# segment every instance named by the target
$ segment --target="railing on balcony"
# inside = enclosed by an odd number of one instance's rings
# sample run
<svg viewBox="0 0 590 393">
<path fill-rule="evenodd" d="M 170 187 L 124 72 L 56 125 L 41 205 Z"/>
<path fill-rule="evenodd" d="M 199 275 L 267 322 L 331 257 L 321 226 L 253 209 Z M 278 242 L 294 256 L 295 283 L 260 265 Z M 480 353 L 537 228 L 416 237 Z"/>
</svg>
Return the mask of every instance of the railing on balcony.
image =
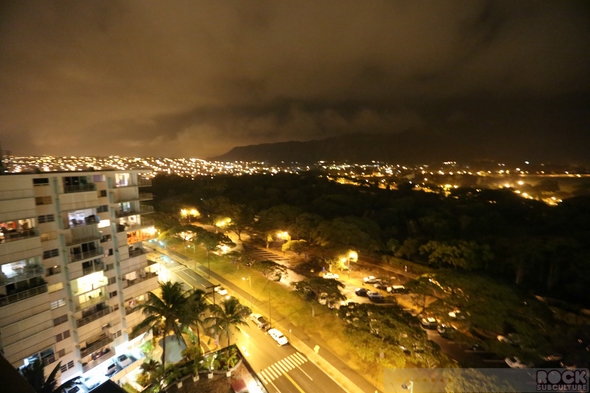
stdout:
<svg viewBox="0 0 590 393">
<path fill-rule="evenodd" d="M 140 213 L 142 214 L 146 214 L 153 213 L 154 211 L 154 207 L 150 205 L 140 204 Z"/>
<path fill-rule="evenodd" d="M 112 311 L 110 307 L 106 307 L 106 308 L 100 310 L 94 313 L 83 318 L 79 319 L 76 320 L 77 327 L 79 328 L 92 322 L 102 317 L 111 313 Z"/>
<path fill-rule="evenodd" d="M 129 288 L 135 285 L 148 280 L 150 279 L 158 276 L 158 274 L 153 272 L 146 272 L 145 276 L 143 277 L 139 277 L 133 280 L 126 280 L 127 282 L 127 287 L 122 288 L 124 289 Z"/>
<path fill-rule="evenodd" d="M 83 294 L 98 290 L 100 290 L 108 285 L 108 280 L 106 277 L 102 277 L 101 281 L 95 284 L 93 284 L 91 288 L 82 289 L 79 289 L 79 292 L 73 292 L 73 296 L 79 296 Z"/>
<path fill-rule="evenodd" d="M 129 253 L 129 257 L 132 258 L 145 254 L 145 252 L 143 249 L 139 248 L 133 248 L 132 250 L 130 246 Z"/>
<path fill-rule="evenodd" d="M 85 219 L 75 220 L 77 219 L 72 219 L 68 222 L 67 229 L 73 228 L 75 227 L 79 227 L 96 224 L 100 221 L 98 217 L 95 215 L 91 215 L 89 216 L 83 218 Z"/>
<path fill-rule="evenodd" d="M 43 284 L 43 285 L 33 288 L 25 290 L 9 295 L 0 297 L 0 307 L 1 307 L 21 301 L 38 295 L 47 292 L 48 290 L 47 284 Z"/>
<path fill-rule="evenodd" d="M 45 270 L 43 266 L 38 266 L 36 267 L 27 267 L 23 268 L 21 272 L 15 274 L 0 276 L 0 286 L 6 285 L 26 280 L 31 278 L 43 276 Z"/>
<path fill-rule="evenodd" d="M 106 349 L 102 352 L 90 362 L 83 364 L 83 372 L 85 373 L 95 367 L 99 365 L 105 361 L 112 358 L 115 354 L 116 353 L 109 348 L 104 348 Z"/>
<path fill-rule="evenodd" d="M 93 266 L 83 268 L 83 275 L 87 275 L 92 273 L 100 271 L 105 270 L 105 266 L 104 262 L 99 262 L 101 263 L 94 263 Z"/>
<path fill-rule="evenodd" d="M 72 238 L 67 240 L 66 243 L 67 246 L 71 246 L 79 244 L 86 243 L 97 240 L 101 240 L 103 236 L 99 233 L 95 234 L 82 237 L 74 237 Z"/>
<path fill-rule="evenodd" d="M 112 342 L 113 342 L 113 337 L 104 335 L 96 341 L 89 345 L 85 348 L 81 350 L 81 357 L 83 357 L 87 356 L 93 352 L 107 345 Z"/>
<path fill-rule="evenodd" d="M 96 189 L 96 184 L 92 183 L 91 183 L 86 184 L 70 185 L 68 186 L 64 185 L 64 193 L 73 193 L 82 192 L 95 191 Z"/>
<path fill-rule="evenodd" d="M 106 293 L 104 293 L 95 298 L 93 298 L 85 302 L 83 302 L 76 306 L 76 311 L 79 311 L 106 300 L 108 298 L 107 297 Z"/>
<path fill-rule="evenodd" d="M 104 251 L 102 247 L 98 247 L 97 249 L 79 253 L 69 255 L 69 262 L 72 263 L 102 255 Z"/>
<path fill-rule="evenodd" d="M 151 179 L 139 178 L 138 176 L 138 186 L 141 187 L 151 187 L 152 185 L 152 181 Z"/>
<path fill-rule="evenodd" d="M 22 240 L 26 239 L 40 236 L 40 231 L 36 228 L 27 229 L 19 231 L 13 230 L 15 231 L 4 231 L 0 237 L 0 243 L 2 243 Z"/>
<path fill-rule="evenodd" d="M 119 218 L 131 216 L 140 214 L 140 211 L 136 209 L 130 209 L 128 210 L 120 210 L 115 212 L 115 217 Z"/>
<path fill-rule="evenodd" d="M 155 221 L 150 219 L 142 218 L 140 223 L 133 223 L 117 224 L 116 228 L 118 233 L 120 233 L 126 231 L 133 231 L 147 228 L 155 225 Z"/>
</svg>

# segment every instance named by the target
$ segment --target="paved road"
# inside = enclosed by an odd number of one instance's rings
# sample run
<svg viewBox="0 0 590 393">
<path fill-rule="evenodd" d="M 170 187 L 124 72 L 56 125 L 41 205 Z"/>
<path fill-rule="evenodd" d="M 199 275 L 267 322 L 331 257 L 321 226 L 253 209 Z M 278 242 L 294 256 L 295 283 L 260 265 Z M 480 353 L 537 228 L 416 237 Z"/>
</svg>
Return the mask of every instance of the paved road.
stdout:
<svg viewBox="0 0 590 393">
<path fill-rule="evenodd" d="M 235 330 L 231 342 L 235 341 L 270 393 L 323 393 L 345 393 L 343 389 L 303 354 L 290 345 L 279 347 L 272 338 L 248 321 L 249 328 L 245 327 Z M 210 291 L 214 284 L 183 264 L 178 262 L 179 257 L 182 262 L 190 266 L 191 260 L 165 249 L 164 254 L 154 258 L 191 288 L 198 288 Z M 243 298 L 248 299 L 247 294 L 239 288 L 226 285 Z M 214 298 L 216 302 L 221 301 L 221 297 L 216 293 Z M 291 338 L 288 331 L 283 331 L 287 338 Z"/>
</svg>

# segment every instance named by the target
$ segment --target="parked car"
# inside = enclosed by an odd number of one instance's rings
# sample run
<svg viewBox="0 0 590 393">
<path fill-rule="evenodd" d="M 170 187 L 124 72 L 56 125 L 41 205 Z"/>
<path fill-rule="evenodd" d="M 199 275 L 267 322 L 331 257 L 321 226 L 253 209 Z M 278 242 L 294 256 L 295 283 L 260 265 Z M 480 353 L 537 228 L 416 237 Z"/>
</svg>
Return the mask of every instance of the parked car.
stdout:
<svg viewBox="0 0 590 393">
<path fill-rule="evenodd" d="M 367 289 L 363 288 L 358 288 L 355 290 L 355 294 L 358 296 L 367 296 Z"/>
<path fill-rule="evenodd" d="M 523 362 L 522 360 L 517 357 L 514 356 L 505 358 L 505 361 L 508 366 L 512 368 L 517 368 L 521 369 L 525 368 L 529 368 L 533 366 L 532 364 Z"/>
<path fill-rule="evenodd" d="M 338 279 L 340 275 L 328 272 L 323 275 L 323 278 L 328 279 Z"/>
<path fill-rule="evenodd" d="M 369 277 L 364 277 L 364 279 L 363 279 L 365 283 L 372 284 L 377 283 L 382 281 L 374 276 L 367 276 Z"/>
<path fill-rule="evenodd" d="M 384 298 L 380 293 L 372 291 L 368 291 L 367 294 L 367 295 L 372 302 L 379 303 L 384 302 L 385 299 Z"/>
<path fill-rule="evenodd" d="M 228 290 L 223 287 L 219 286 L 220 287 L 215 287 L 215 293 L 216 291 L 219 295 L 224 296 L 228 294 Z"/>
<path fill-rule="evenodd" d="M 382 282 L 378 282 L 374 284 L 374 287 L 377 289 L 384 290 L 390 292 L 390 288 L 392 288 L 386 283 Z"/>
<path fill-rule="evenodd" d="M 454 330 L 455 330 L 453 326 L 445 324 L 439 324 L 437 328 L 438 333 L 443 337 L 447 337 L 452 334 Z"/>
<path fill-rule="evenodd" d="M 394 293 L 401 293 L 405 292 L 405 287 L 402 285 L 393 285 L 387 288 L 388 293 L 389 292 Z"/>
<path fill-rule="evenodd" d="M 107 366 L 105 374 L 105 376 L 109 378 L 111 377 L 119 371 L 119 369 L 116 363 L 114 362 L 111 363 L 111 364 Z"/>
<path fill-rule="evenodd" d="M 254 313 L 250 315 L 250 318 L 259 329 L 263 329 L 263 330 L 267 328 L 269 324 L 268 322 L 262 315 Z"/>
<path fill-rule="evenodd" d="M 426 317 L 421 317 L 420 322 L 423 327 L 429 329 L 436 329 L 438 325 L 438 322 L 436 318 L 432 317 L 428 317 L 424 316 Z"/>
<path fill-rule="evenodd" d="M 286 337 L 277 329 L 275 328 L 271 328 L 273 329 L 268 330 L 268 334 L 276 341 L 278 345 L 282 346 L 288 344 L 288 341 Z"/>
<path fill-rule="evenodd" d="M 128 366 L 133 362 L 131 360 L 127 355 L 123 354 L 116 357 L 116 362 L 118 366 L 122 369 Z"/>
</svg>

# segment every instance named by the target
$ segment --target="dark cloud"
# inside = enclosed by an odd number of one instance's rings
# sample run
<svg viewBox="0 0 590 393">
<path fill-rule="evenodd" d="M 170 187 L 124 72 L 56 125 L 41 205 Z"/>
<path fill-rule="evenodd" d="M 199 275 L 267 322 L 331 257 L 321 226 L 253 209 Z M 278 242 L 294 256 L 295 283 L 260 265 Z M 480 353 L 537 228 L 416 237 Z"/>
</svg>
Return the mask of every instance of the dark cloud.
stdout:
<svg viewBox="0 0 590 393">
<path fill-rule="evenodd" d="M 4 148 L 12 149 L 15 154 L 215 156 L 237 145 L 320 138 L 352 132 L 396 132 L 426 129 L 450 130 L 449 124 L 468 124 L 471 132 L 494 132 L 478 123 L 496 119 L 503 124 L 526 124 L 528 119 L 504 108 L 524 108 L 522 116 L 536 116 L 529 106 L 539 104 L 555 118 L 568 118 L 568 127 L 584 127 L 588 116 L 572 121 L 571 116 L 581 114 L 563 103 L 562 97 L 589 98 L 590 74 L 590 7 L 586 1 L 395 1 L 249 2 L 139 1 L 58 1 L 6 2 L 0 10 L 0 92 L 1 140 Z"/>
</svg>

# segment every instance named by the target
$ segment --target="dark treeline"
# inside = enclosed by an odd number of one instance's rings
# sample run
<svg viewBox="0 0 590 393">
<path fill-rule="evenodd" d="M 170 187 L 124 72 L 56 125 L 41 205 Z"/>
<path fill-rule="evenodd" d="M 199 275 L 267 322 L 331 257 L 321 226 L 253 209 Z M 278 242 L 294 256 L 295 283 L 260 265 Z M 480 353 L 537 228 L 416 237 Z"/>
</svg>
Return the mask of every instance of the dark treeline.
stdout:
<svg viewBox="0 0 590 393">
<path fill-rule="evenodd" d="M 192 180 L 172 175 L 157 175 L 152 184 L 157 212 L 174 217 L 182 207 L 194 206 L 211 222 L 223 217 L 232 218 L 230 229 L 239 234 L 248 227 L 267 234 L 279 230 L 288 231 L 293 240 L 300 239 L 327 252 L 354 249 L 371 256 L 393 255 L 433 267 L 482 272 L 491 276 L 511 281 L 538 294 L 544 294 L 579 304 L 590 305 L 590 214 L 590 197 L 579 197 L 565 200 L 558 206 L 548 206 L 541 202 L 522 198 L 508 190 L 475 189 L 459 188 L 446 195 L 412 190 L 411 184 L 400 184 L 397 190 L 382 190 L 369 183 L 366 187 L 342 185 L 328 180 L 317 172 L 304 175 L 275 174 L 271 175 L 202 177 Z"/>
</svg>

